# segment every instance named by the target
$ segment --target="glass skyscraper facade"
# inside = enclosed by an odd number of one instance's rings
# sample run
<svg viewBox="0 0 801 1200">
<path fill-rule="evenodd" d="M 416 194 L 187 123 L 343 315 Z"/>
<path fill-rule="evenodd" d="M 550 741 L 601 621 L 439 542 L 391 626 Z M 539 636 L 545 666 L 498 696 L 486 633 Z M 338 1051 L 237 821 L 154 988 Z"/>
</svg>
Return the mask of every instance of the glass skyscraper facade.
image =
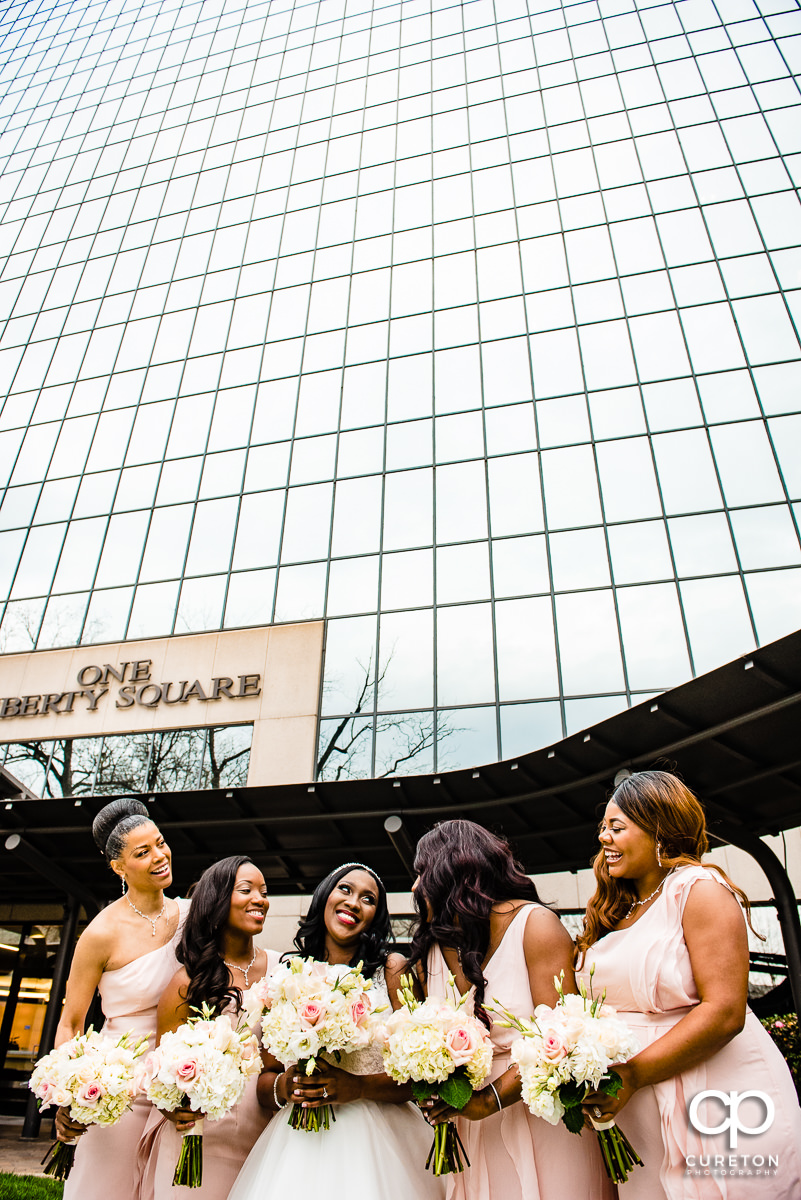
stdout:
<svg viewBox="0 0 801 1200">
<path fill-rule="evenodd" d="M 801 625 L 801 212 L 796 187 L 801 177 L 801 15 L 793 0 L 586 0 L 572 4 L 543 0 L 314 0 L 30 1 L 6 5 L 0 18 L 0 373 L 1 379 L 0 648 L 3 652 L 322 618 L 327 620 L 318 773 L 330 778 L 466 766 L 535 749 Z"/>
</svg>

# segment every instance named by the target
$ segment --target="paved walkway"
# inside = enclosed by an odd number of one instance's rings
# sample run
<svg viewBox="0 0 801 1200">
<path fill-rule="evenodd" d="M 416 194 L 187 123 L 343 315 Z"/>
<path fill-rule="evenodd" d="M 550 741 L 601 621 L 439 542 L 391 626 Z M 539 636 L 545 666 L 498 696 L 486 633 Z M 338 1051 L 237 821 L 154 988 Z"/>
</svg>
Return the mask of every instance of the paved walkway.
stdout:
<svg viewBox="0 0 801 1200">
<path fill-rule="evenodd" d="M 47 1117 L 43 1121 L 38 1141 L 21 1141 L 20 1136 L 22 1125 L 22 1119 L 0 1118 L 0 1171 L 24 1175 L 43 1175 L 41 1161 L 51 1141 L 52 1120 Z"/>
</svg>

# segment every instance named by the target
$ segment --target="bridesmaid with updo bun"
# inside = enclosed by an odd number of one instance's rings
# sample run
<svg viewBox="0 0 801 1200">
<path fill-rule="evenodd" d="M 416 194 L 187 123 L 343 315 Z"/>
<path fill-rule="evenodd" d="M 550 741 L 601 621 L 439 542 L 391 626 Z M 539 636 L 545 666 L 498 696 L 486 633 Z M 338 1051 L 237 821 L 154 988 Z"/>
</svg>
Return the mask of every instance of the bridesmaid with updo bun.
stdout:
<svg viewBox="0 0 801 1200">
<path fill-rule="evenodd" d="M 122 895 L 89 922 L 76 947 L 67 986 L 65 1003 L 55 1039 L 56 1046 L 83 1032 L 86 1016 L 96 989 L 100 991 L 105 1035 L 117 1038 L 127 1031 L 150 1038 L 154 1046 L 158 1000 L 178 967 L 175 949 L 190 902 L 168 898 L 165 894 L 172 882 L 171 851 L 142 801 L 123 797 L 108 804 L 98 813 L 91 827 L 96 844 L 114 873 L 120 878 Z M 115 1127 L 84 1126 L 70 1118 L 68 1109 L 58 1109 L 55 1121 L 57 1137 L 66 1143 L 78 1138 L 74 1164 L 64 1190 L 64 1200 L 106 1200 L 136 1197 L 136 1151 L 151 1105 L 142 1096 Z"/>
</svg>

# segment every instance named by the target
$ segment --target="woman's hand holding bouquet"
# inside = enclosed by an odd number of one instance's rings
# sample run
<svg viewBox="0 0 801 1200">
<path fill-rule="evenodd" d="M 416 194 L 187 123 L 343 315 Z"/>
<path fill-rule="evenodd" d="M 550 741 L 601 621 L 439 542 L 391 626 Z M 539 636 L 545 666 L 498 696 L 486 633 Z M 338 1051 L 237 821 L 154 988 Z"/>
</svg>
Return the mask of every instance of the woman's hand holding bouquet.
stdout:
<svg viewBox="0 0 801 1200">
<path fill-rule="evenodd" d="M 136 1094 L 135 1071 L 137 1059 L 147 1051 L 147 1038 L 136 1039 L 129 1031 L 115 1042 L 90 1028 L 86 1033 L 73 1038 L 39 1059 L 30 1078 L 29 1086 L 39 1101 L 40 1110 L 54 1104 L 69 1110 L 70 1121 L 86 1126 L 93 1124 L 108 1126 L 116 1124 L 132 1104 Z M 45 1173 L 61 1180 L 68 1178 L 74 1159 L 75 1143 L 59 1140 L 52 1145 L 44 1159 Z"/>
<path fill-rule="evenodd" d="M 615 1096 L 622 1085 L 621 1077 L 611 1067 L 632 1057 L 641 1048 L 613 1007 L 604 1004 L 605 992 L 596 1000 L 580 982 L 581 995 L 563 994 L 563 974 L 553 980 L 559 997 L 557 1006 L 538 1005 L 530 1021 L 511 1013 L 496 1001 L 497 1009 L 506 1019 L 499 1023 L 522 1034 L 511 1046 L 512 1063 L 517 1064 L 522 1083 L 522 1097 L 532 1114 L 556 1125 L 560 1119 L 571 1132 L 581 1134 L 585 1121 L 581 1105 L 589 1092 L 596 1091 Z M 596 1131 L 609 1178 L 618 1183 L 625 1182 L 632 1167 L 643 1163 L 624 1134 L 613 1122 L 599 1122 L 590 1117 Z"/>
<path fill-rule="evenodd" d="M 462 1109 L 490 1072 L 492 1061 L 492 1046 L 487 1028 L 474 1014 L 474 988 L 461 996 L 456 990 L 454 977 L 450 974 L 448 982 L 454 993 L 454 1000 L 430 997 L 421 1002 L 414 995 L 412 977 L 402 975 L 399 993 L 402 1004 L 385 1023 L 383 1056 L 386 1072 L 399 1083 L 412 1081 L 413 1094 L 419 1104 L 435 1095 L 456 1110 Z M 450 1120 L 436 1126 L 434 1144 L 425 1166 L 439 1175 L 463 1170 L 462 1153 L 467 1158 L 455 1127 Z"/>
<path fill-rule="evenodd" d="M 257 1041 L 244 1021 L 236 1026 L 227 1014 L 216 1015 L 205 1003 L 200 1011 L 177 1029 L 164 1034 L 157 1049 L 146 1057 L 139 1074 L 139 1087 L 157 1108 L 166 1111 L 188 1108 L 210 1120 L 218 1120 L 239 1101 L 249 1079 L 260 1073 L 261 1063 Z M 174 1185 L 202 1186 L 202 1119 L 198 1119 L 191 1131 L 183 1135 L 182 1147 L 174 1178 Z"/>
<path fill-rule="evenodd" d="M 371 982 L 362 976 L 359 963 L 356 967 L 294 957 L 277 967 L 270 977 L 260 981 L 245 993 L 243 1004 L 249 1021 L 254 1021 L 261 1013 L 263 1046 L 285 1066 L 298 1062 L 300 1072 L 310 1077 L 317 1069 L 317 1058 L 324 1053 L 339 1061 L 341 1055 L 366 1046 L 372 1040 L 374 1011 L 370 994 Z M 292 1128 L 315 1132 L 329 1128 L 335 1116 L 330 1104 L 307 1108 L 294 1103 L 288 1120 Z"/>
</svg>

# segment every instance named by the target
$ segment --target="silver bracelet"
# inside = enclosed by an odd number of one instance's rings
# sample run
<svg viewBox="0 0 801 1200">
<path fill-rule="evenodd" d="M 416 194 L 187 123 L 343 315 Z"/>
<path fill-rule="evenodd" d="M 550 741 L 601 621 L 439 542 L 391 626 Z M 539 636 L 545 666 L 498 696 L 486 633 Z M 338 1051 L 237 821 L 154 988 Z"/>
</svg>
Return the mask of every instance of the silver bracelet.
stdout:
<svg viewBox="0 0 801 1200">
<path fill-rule="evenodd" d="M 277 1111 L 287 1106 L 287 1101 L 282 1102 L 279 1097 L 277 1087 L 278 1089 L 278 1082 L 281 1077 L 281 1073 L 277 1073 L 274 1081 L 273 1092 L 275 1102 Z"/>
<path fill-rule="evenodd" d="M 487 1085 L 492 1091 L 494 1095 L 497 1105 L 498 1111 L 500 1112 L 502 1108 L 501 1100 L 498 1092 L 496 1088 L 492 1082 Z"/>
</svg>

